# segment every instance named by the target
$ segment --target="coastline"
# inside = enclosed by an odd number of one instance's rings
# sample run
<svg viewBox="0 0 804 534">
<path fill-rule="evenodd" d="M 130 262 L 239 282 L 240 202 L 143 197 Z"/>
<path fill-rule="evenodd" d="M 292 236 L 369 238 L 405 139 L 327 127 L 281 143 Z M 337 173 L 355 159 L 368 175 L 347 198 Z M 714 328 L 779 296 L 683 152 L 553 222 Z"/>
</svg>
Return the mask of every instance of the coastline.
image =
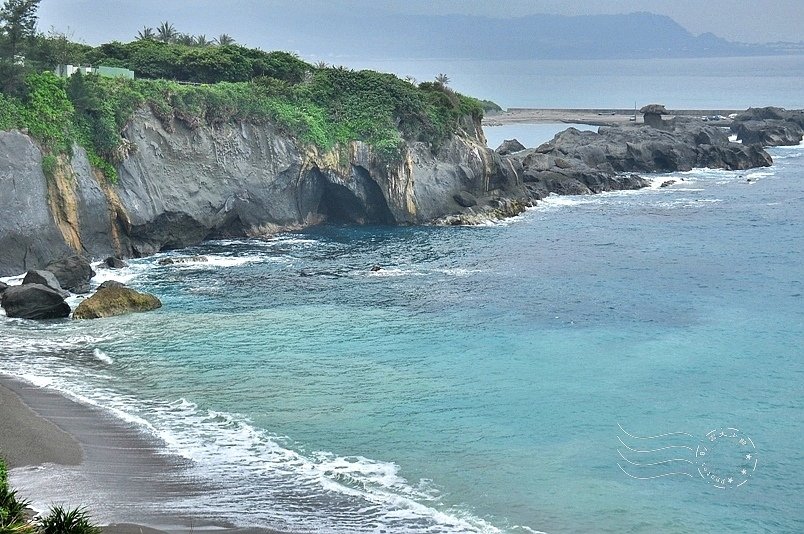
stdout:
<svg viewBox="0 0 804 534">
<path fill-rule="evenodd" d="M 544 108 L 510 108 L 505 111 L 486 115 L 482 122 L 483 128 L 513 124 L 554 124 L 558 123 L 577 124 L 582 124 L 594 126 L 619 126 L 631 124 L 644 124 L 642 115 L 638 113 L 635 122 L 630 120 L 634 117 L 634 109 L 576 109 Z M 718 115 L 727 116 L 734 113 L 744 112 L 746 110 L 720 109 L 709 109 L 705 110 L 668 110 L 671 118 L 675 116 L 682 116 L 697 117 Z M 732 120 L 711 121 L 710 124 L 721 126 L 728 126 Z"/>
<path fill-rule="evenodd" d="M 171 504 L 202 495 L 210 490 L 208 482 L 195 479 L 191 474 L 191 461 L 165 452 L 163 443 L 99 408 L 81 404 L 50 389 L 38 387 L 0 373 L 0 453 L 8 460 L 10 483 L 22 497 L 31 501 L 31 507 L 38 512 L 46 511 L 53 503 L 70 507 L 86 506 L 94 522 L 104 525 L 103 532 L 119 534 L 146 532 L 184 533 L 195 530 L 241 533 L 273 533 L 277 531 L 261 528 L 237 528 L 232 525 L 192 517 L 183 513 L 170 513 Z M 104 508 L 96 508 L 90 498 L 102 496 Z"/>
</svg>

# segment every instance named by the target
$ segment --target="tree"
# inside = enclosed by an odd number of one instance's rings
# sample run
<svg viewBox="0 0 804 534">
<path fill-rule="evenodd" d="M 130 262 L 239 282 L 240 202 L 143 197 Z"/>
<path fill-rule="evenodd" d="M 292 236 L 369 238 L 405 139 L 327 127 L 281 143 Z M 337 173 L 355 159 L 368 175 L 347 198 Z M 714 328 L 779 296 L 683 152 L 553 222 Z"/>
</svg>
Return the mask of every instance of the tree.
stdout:
<svg viewBox="0 0 804 534">
<path fill-rule="evenodd" d="M 174 38 L 173 42 L 183 45 L 188 46 L 195 46 L 195 38 L 190 34 L 184 33 L 180 33 Z"/>
<path fill-rule="evenodd" d="M 137 36 L 137 40 L 154 40 L 156 35 L 153 28 L 149 27 L 143 27 L 143 29 L 138 32 Z"/>
<path fill-rule="evenodd" d="M 232 45 L 236 42 L 233 38 L 227 34 L 224 33 L 219 36 L 216 40 L 217 44 L 221 46 Z"/>
<path fill-rule="evenodd" d="M 35 35 L 36 25 L 38 18 L 37 11 L 41 0 L 7 0 L 1 10 L 0 8 L 0 30 L 6 36 L 8 47 L 8 53 L 7 58 L 14 62 L 24 43 Z"/>
<path fill-rule="evenodd" d="M 450 81 L 449 77 L 445 74 L 443 73 L 439 73 L 436 77 L 435 79 L 438 84 L 442 86 L 447 86 Z"/>
<path fill-rule="evenodd" d="M 200 34 L 194 38 L 194 45 L 202 48 L 210 46 L 212 42 L 208 40 L 204 34 Z"/>
<path fill-rule="evenodd" d="M 157 28 L 157 40 L 167 43 L 173 42 L 177 38 L 178 33 L 174 25 L 167 21 L 163 21 Z"/>
</svg>

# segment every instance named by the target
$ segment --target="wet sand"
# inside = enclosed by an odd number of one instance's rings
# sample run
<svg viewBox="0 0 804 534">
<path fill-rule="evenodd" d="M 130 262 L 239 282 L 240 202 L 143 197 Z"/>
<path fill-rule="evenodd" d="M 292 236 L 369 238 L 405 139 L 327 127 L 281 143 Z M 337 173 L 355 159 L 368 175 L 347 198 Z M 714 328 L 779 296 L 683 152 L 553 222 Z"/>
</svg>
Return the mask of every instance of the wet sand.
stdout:
<svg viewBox="0 0 804 534">
<path fill-rule="evenodd" d="M 55 504 L 76 507 L 90 504 L 89 512 L 97 523 L 108 525 L 103 531 L 118 534 L 154 534 L 158 532 L 223 531 L 240 533 L 275 532 L 264 528 L 244 529 L 193 517 L 188 501 L 214 490 L 209 481 L 194 476 L 191 461 L 166 453 L 160 441 L 142 432 L 139 427 L 125 422 L 98 408 L 81 404 L 45 388 L 39 388 L 0 374 L 0 452 L 9 462 L 11 485 L 40 512 Z"/>
</svg>

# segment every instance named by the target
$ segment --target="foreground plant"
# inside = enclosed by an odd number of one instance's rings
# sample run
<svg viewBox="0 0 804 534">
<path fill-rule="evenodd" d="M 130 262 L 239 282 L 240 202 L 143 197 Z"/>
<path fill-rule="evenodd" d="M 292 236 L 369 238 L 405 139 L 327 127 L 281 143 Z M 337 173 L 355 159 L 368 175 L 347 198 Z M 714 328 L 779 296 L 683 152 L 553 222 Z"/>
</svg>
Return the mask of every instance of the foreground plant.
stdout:
<svg viewBox="0 0 804 534">
<path fill-rule="evenodd" d="M 29 534 L 35 532 L 34 525 L 28 522 L 25 514 L 25 510 L 29 504 L 27 500 L 17 498 L 17 493 L 9 488 L 7 480 L 7 469 L 4 461 L 0 457 L 0 534 Z"/>
<path fill-rule="evenodd" d="M 78 508 L 70 510 L 64 508 L 60 506 L 53 506 L 46 517 L 39 519 L 39 532 L 42 534 L 100 534 L 102 529 L 91 523 L 89 516 L 86 510 L 82 508 Z"/>
</svg>

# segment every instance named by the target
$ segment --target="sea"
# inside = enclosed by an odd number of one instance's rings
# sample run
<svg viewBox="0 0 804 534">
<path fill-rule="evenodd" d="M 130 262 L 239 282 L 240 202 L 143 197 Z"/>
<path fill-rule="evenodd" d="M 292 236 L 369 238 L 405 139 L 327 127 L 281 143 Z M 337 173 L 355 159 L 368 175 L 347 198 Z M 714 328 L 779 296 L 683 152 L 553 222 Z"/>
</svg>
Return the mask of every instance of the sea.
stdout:
<svg viewBox="0 0 804 534">
<path fill-rule="evenodd" d="M 578 533 L 804 532 L 804 448 L 804 146 L 772 148 L 773 167 L 743 171 L 700 170 L 649 176 L 653 185 L 643 190 L 584 196 L 551 196 L 517 217 L 486 226 L 442 227 L 324 226 L 257 239 L 216 241 L 132 261 L 121 271 L 98 270 L 94 283 L 113 278 L 162 298 L 159 311 L 100 320 L 33 322 L 0 317 L 0 372 L 102 408 L 161 440 L 165 451 L 189 459 L 194 478 L 209 491 L 173 502 L 152 503 L 155 509 L 292 532 Z M 665 89 L 678 97 L 667 106 L 739 107 L 759 103 L 801 108 L 802 58 L 688 61 L 700 67 Z M 534 86 L 551 73 L 529 72 L 541 106 L 614 105 L 628 78 L 606 85 L 582 86 L 608 63 L 581 62 L 565 68 L 577 82 L 552 88 Z M 127 511 L 100 496 L 83 503 L 101 520 L 125 516 Z M 566 125 L 536 126 L 531 144 L 543 142 Z M 202 255 L 208 260 L 159 266 L 160 258 Z M 45 478 L 32 488 L 38 500 L 55 499 Z M 489 129 L 490 143 L 522 131 Z M 749 88 L 734 84 L 751 76 L 751 64 L 758 68 Z M 654 88 L 670 83 L 664 76 L 648 76 Z M 790 76 L 773 61 L 796 65 Z M 563 89 L 571 85 L 584 95 L 570 96 Z M 737 71 L 722 76 L 722 64 Z M 449 72 L 460 78 L 461 63 Z"/>
</svg>

